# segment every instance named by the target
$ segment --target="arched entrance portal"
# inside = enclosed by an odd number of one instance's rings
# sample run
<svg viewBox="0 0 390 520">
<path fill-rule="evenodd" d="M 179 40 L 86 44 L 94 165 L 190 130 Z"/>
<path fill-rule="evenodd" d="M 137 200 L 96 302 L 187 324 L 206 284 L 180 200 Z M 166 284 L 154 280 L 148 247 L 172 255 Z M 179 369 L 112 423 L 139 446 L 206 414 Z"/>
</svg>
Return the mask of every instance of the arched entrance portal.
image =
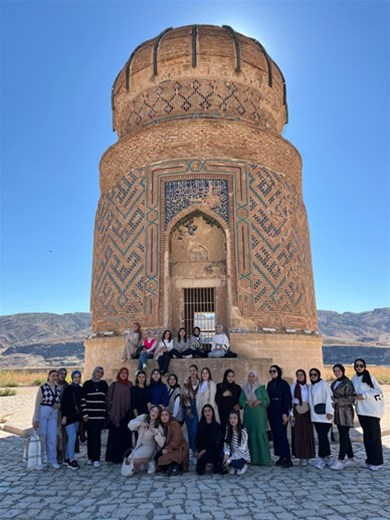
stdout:
<svg viewBox="0 0 390 520">
<path fill-rule="evenodd" d="M 216 320 L 228 326 L 228 308 L 229 294 L 227 282 L 228 278 L 227 243 L 225 232 L 217 220 L 199 211 L 197 211 L 185 216 L 174 225 L 170 233 L 169 244 L 169 274 L 170 284 L 169 297 L 170 320 L 172 329 L 176 330 L 182 326 L 186 327 L 187 333 L 191 333 L 193 327 L 197 325 L 204 331 L 204 337 L 210 337 L 214 331 Z"/>
</svg>

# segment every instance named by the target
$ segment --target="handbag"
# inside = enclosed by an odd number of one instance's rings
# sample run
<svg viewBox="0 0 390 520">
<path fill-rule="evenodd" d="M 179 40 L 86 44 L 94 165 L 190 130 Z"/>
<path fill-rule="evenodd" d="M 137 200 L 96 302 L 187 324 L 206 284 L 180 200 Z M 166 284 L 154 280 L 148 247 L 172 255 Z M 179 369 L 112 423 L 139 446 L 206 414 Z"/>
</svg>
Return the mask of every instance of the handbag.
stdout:
<svg viewBox="0 0 390 520">
<path fill-rule="evenodd" d="M 323 415 L 326 414 L 326 403 L 319 403 L 315 405 L 314 406 L 314 412 L 319 415 Z"/>
<path fill-rule="evenodd" d="M 121 468 L 121 475 L 124 477 L 128 477 L 132 475 L 134 471 L 134 465 L 133 461 L 129 460 L 129 457 L 124 457 Z"/>
<path fill-rule="evenodd" d="M 309 406 L 307 402 L 302 402 L 302 404 L 298 404 L 295 406 L 295 410 L 296 410 L 298 414 L 304 414 L 308 412 L 309 410 Z"/>
</svg>

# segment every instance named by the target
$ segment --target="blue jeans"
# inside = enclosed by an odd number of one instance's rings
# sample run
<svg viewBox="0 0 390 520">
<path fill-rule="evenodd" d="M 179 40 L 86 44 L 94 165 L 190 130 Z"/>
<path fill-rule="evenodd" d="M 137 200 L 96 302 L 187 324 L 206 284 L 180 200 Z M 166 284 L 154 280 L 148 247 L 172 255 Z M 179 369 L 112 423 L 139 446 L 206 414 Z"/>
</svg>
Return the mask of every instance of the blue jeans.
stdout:
<svg viewBox="0 0 390 520">
<path fill-rule="evenodd" d="M 153 353 L 148 354 L 147 352 L 141 352 L 140 355 L 138 362 L 138 370 L 143 370 L 143 364 L 146 364 L 147 359 L 153 359 Z"/>
<path fill-rule="evenodd" d="M 77 436 L 78 429 L 79 425 L 79 422 L 75 422 L 65 426 L 66 431 L 67 435 L 66 456 L 67 460 L 73 461 L 75 458 L 75 447 Z"/>
<path fill-rule="evenodd" d="M 57 464 L 57 452 L 56 448 L 57 442 L 57 432 L 58 410 L 52 407 L 48 406 L 42 406 L 41 404 L 39 415 L 39 430 L 38 435 L 44 438 L 44 446 L 46 450 L 47 457 L 49 464 Z"/>
<path fill-rule="evenodd" d="M 189 417 L 187 413 L 187 408 L 183 408 L 183 416 L 185 424 L 187 429 L 189 446 L 193 452 L 197 452 L 196 443 L 196 439 L 198 428 L 198 416 L 196 406 L 196 400 L 192 400 L 191 406 L 192 418 Z"/>
</svg>

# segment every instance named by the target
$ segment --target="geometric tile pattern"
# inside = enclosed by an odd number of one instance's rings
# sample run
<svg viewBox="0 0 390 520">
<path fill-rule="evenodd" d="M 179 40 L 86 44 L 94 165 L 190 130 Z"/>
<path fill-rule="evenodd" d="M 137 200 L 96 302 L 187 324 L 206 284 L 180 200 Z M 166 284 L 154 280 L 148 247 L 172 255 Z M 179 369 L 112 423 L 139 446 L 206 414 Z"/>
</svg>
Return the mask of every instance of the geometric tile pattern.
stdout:
<svg viewBox="0 0 390 520">
<path fill-rule="evenodd" d="M 144 254 L 145 248 L 144 225 L 145 210 L 144 203 L 144 172 L 142 168 L 123 177 L 113 190 L 100 198 L 95 223 L 93 280 L 92 289 L 91 306 L 94 330 L 120 330 L 131 324 L 131 320 L 143 317 L 144 313 Z"/>
<path fill-rule="evenodd" d="M 195 212 L 200 212 L 216 221 L 228 236 L 227 245 L 231 305 L 237 306 L 243 316 L 251 319 L 261 326 L 315 328 L 314 293 L 306 213 L 299 190 L 287 176 L 257 164 L 219 159 L 200 159 L 167 161 L 134 170 L 123 176 L 115 187 L 101 197 L 96 214 L 92 295 L 91 304 L 94 330 L 124 330 L 136 319 L 144 325 L 153 324 L 163 325 L 166 262 L 171 231 L 181 219 Z"/>
<path fill-rule="evenodd" d="M 259 90 L 250 87 L 237 82 L 204 78 L 200 79 L 182 78 L 178 81 L 167 81 L 157 86 L 144 91 L 135 98 L 130 101 L 123 113 L 125 118 L 119 120 L 117 131 L 120 136 L 154 122 L 171 119 L 181 115 L 211 115 L 215 117 L 231 118 L 245 120 L 270 128 L 275 128 L 276 124 L 271 114 L 271 110 L 267 110 L 267 101 Z"/>
<path fill-rule="evenodd" d="M 251 163 L 250 170 L 251 243 L 253 263 L 253 271 L 252 278 L 255 315 L 269 327 L 271 317 L 276 326 L 310 328 L 309 323 L 315 319 L 314 294 L 312 280 L 310 250 L 305 209 L 298 191 L 286 176 Z"/>
</svg>

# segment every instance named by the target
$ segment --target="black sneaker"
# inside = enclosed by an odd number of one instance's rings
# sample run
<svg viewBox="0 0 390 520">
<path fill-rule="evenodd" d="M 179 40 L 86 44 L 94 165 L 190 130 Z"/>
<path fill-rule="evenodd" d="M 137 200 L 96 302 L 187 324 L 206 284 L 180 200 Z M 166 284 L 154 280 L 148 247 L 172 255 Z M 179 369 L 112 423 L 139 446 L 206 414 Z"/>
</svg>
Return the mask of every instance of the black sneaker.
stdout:
<svg viewBox="0 0 390 520">
<path fill-rule="evenodd" d="M 73 460 L 73 462 L 72 460 L 68 466 L 70 468 L 74 470 L 76 470 L 80 469 L 80 467 L 77 461 L 75 460 Z"/>
<path fill-rule="evenodd" d="M 64 459 L 62 463 L 64 465 L 68 467 L 70 467 L 70 463 L 71 464 L 69 459 Z"/>
</svg>

